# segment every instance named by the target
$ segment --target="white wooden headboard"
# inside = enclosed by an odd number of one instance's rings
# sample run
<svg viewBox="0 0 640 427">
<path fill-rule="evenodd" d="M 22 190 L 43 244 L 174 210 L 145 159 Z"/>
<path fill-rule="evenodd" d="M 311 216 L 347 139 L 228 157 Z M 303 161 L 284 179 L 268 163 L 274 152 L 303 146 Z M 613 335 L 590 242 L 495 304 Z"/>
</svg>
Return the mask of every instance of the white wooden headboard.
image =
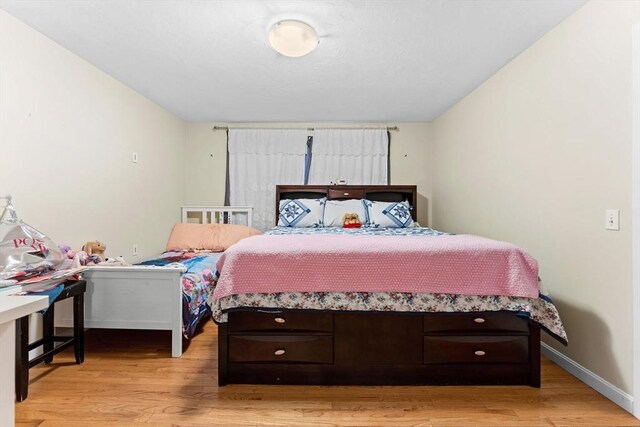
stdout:
<svg viewBox="0 0 640 427">
<path fill-rule="evenodd" d="M 226 224 L 240 224 L 252 227 L 253 207 L 219 206 L 182 206 L 182 222 L 187 223 L 191 219 L 196 218 L 203 224 L 213 223 Z M 244 222 L 242 219 L 246 219 Z"/>
</svg>

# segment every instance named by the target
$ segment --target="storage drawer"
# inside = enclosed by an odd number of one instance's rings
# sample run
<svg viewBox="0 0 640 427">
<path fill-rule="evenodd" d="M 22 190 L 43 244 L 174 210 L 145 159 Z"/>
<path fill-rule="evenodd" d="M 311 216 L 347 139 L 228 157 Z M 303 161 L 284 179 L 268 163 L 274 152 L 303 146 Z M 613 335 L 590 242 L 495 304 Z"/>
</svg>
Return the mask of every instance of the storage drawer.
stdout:
<svg viewBox="0 0 640 427">
<path fill-rule="evenodd" d="M 333 363 L 333 337 L 329 335 L 306 336 L 302 335 L 231 335 L 229 339 L 229 361 L 233 363 L 269 362 L 292 363 L 305 363 L 328 364 Z"/>
<path fill-rule="evenodd" d="M 364 191 L 362 190 L 347 189 L 343 190 L 337 189 L 329 189 L 328 194 L 328 199 L 360 199 L 364 198 Z"/>
<path fill-rule="evenodd" d="M 529 329 L 528 322 L 524 319 L 511 313 L 499 312 L 483 312 L 479 313 L 440 313 L 426 314 L 424 317 L 424 332 L 428 333 L 451 332 L 461 332 L 459 333 L 482 331 L 489 333 L 493 332 L 528 333 Z"/>
<path fill-rule="evenodd" d="M 528 336 L 424 336 L 424 364 L 480 363 L 528 363 Z"/>
<path fill-rule="evenodd" d="M 303 313 L 297 312 L 283 311 L 281 312 L 235 312 L 229 313 L 229 321 L 228 326 L 230 332 L 275 331 L 298 331 L 321 332 L 333 332 L 333 315 L 330 313 Z"/>
</svg>

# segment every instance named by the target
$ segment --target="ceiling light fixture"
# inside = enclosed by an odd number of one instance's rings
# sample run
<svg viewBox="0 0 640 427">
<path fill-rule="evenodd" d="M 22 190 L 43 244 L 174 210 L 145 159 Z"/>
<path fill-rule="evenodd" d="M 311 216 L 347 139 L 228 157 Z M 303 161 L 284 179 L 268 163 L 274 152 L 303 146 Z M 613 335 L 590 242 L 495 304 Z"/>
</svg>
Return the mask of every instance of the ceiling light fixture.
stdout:
<svg viewBox="0 0 640 427">
<path fill-rule="evenodd" d="M 284 20 L 277 23 L 269 30 L 268 37 L 269 44 L 274 50 L 283 55 L 289 57 L 301 57 L 309 53 L 315 49 L 319 43 L 317 34 L 313 27 L 303 22 L 295 20 Z"/>
</svg>

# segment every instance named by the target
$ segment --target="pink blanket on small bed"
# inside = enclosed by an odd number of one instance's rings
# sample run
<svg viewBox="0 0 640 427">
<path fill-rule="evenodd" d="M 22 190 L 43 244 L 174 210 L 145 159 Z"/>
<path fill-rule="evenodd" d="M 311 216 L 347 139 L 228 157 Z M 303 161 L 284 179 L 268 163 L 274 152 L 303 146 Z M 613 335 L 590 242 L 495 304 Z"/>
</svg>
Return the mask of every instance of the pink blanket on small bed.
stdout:
<svg viewBox="0 0 640 427">
<path fill-rule="evenodd" d="M 442 293 L 470 295 L 493 295 L 538 298 L 538 265 L 534 258 L 513 244 L 470 235 L 454 235 L 427 237 L 419 236 L 280 235 L 262 235 L 245 239 L 230 247 L 220 258 L 217 265 L 220 276 L 213 295 L 216 299 L 235 294 L 293 292 L 375 292 Z"/>
</svg>

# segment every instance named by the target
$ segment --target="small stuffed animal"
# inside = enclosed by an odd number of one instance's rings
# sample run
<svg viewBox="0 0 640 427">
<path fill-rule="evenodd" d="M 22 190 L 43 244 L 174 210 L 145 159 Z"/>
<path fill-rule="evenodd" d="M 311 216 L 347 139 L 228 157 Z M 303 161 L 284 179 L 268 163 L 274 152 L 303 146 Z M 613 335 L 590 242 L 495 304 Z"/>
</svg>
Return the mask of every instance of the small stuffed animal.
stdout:
<svg viewBox="0 0 640 427">
<path fill-rule="evenodd" d="M 345 213 L 343 217 L 343 228 L 361 228 L 361 224 L 358 213 Z"/>
<path fill-rule="evenodd" d="M 83 245 L 82 250 L 89 255 L 94 255 L 98 257 L 102 260 L 105 258 L 106 245 L 98 241 L 89 241 Z"/>
<path fill-rule="evenodd" d="M 76 252 L 72 250 L 70 246 L 66 245 L 59 245 L 59 248 L 63 255 L 66 259 L 72 259 L 76 256 Z"/>
</svg>

